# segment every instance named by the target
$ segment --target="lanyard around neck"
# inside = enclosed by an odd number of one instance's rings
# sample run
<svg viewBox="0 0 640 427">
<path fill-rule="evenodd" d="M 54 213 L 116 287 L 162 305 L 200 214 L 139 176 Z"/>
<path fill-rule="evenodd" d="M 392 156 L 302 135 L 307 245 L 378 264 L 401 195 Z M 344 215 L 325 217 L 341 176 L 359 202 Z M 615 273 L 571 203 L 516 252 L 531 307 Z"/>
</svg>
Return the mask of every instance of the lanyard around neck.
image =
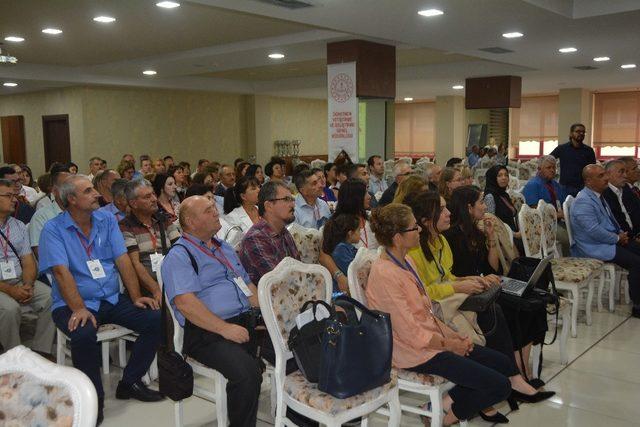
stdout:
<svg viewBox="0 0 640 427">
<path fill-rule="evenodd" d="M 426 294 L 423 283 L 418 275 L 408 262 L 405 259 L 404 265 L 386 248 L 385 251 L 395 264 L 404 270 L 411 272 L 416 280 L 416 284 L 421 294 Z"/>
</svg>

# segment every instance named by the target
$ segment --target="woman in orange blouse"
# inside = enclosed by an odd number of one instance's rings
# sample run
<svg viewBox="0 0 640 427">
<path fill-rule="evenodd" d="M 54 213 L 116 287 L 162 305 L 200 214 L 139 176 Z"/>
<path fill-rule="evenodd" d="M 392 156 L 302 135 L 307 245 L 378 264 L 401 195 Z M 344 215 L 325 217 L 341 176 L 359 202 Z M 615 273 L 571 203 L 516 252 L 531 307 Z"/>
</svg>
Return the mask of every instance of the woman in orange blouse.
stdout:
<svg viewBox="0 0 640 427">
<path fill-rule="evenodd" d="M 419 245 L 419 227 L 409 207 L 393 203 L 373 211 L 372 228 L 378 241 L 386 250 L 372 266 L 367 285 L 366 294 L 369 305 L 378 310 L 390 313 L 393 331 L 393 363 L 395 367 L 414 371 L 419 373 L 438 375 L 456 384 L 443 399 L 443 408 L 445 412 L 444 425 L 450 425 L 460 420 L 469 419 L 481 410 L 504 400 L 510 396 L 512 387 L 517 390 L 520 385 L 512 381 L 520 374 L 506 356 L 493 350 L 473 344 L 469 338 L 459 335 L 434 316 L 431 310 L 431 302 L 415 270 L 406 255 L 409 250 Z"/>
</svg>

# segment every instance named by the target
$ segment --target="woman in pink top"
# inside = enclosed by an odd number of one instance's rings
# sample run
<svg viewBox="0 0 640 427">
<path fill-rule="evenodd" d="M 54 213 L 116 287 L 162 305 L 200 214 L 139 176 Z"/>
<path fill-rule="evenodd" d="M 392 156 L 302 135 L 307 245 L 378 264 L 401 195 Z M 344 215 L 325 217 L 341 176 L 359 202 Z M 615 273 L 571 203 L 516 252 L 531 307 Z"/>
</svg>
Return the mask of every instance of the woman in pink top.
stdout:
<svg viewBox="0 0 640 427">
<path fill-rule="evenodd" d="M 431 310 L 431 302 L 414 268 L 406 257 L 408 250 L 419 245 L 419 227 L 409 206 L 393 203 L 373 211 L 372 227 L 377 239 L 387 249 L 372 266 L 365 293 L 371 308 L 390 313 L 393 331 L 393 365 L 398 368 L 406 369 L 425 374 L 439 375 L 456 384 L 443 399 L 443 408 L 445 412 L 444 424 L 449 425 L 470 418 L 480 411 L 506 399 L 510 396 L 512 387 L 517 390 L 520 385 L 513 382 L 520 374 L 506 356 L 493 350 L 473 344 L 469 338 L 459 335 L 434 316 Z"/>
</svg>

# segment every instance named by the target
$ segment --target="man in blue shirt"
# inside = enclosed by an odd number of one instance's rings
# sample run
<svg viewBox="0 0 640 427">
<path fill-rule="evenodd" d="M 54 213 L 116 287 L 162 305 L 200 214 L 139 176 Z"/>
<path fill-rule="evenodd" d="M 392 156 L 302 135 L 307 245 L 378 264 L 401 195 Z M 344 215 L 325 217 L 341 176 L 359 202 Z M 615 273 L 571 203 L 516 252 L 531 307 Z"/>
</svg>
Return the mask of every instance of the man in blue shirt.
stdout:
<svg viewBox="0 0 640 427">
<path fill-rule="evenodd" d="M 202 196 L 193 196 L 184 200 L 180 207 L 179 220 L 184 234 L 174 245 L 163 262 L 161 269 L 165 292 L 178 321 L 185 328 L 183 352 L 201 363 L 218 371 L 228 380 L 227 393 L 228 414 L 231 426 L 255 426 L 262 376 L 260 364 L 256 358 L 254 332 L 256 319 L 252 307 L 258 307 L 257 291 L 233 249 L 229 244 L 214 237 L 221 227 L 218 212 L 214 202 Z"/>
<path fill-rule="evenodd" d="M 139 335 L 133 347 L 130 358 L 116 391 L 116 399 L 134 398 L 143 401 L 156 401 L 164 399 L 161 394 L 146 387 L 141 380 L 153 361 L 160 339 L 160 316 L 157 302 L 151 298 L 141 297 L 138 280 L 126 250 L 121 232 L 113 215 L 97 211 L 99 195 L 86 176 L 71 176 L 63 182 L 59 190 L 64 212 L 46 223 L 40 237 L 39 270 L 52 276 L 52 317 L 57 327 L 70 338 L 73 364 L 90 378 L 96 389 L 99 401 L 98 422 L 102 420 L 104 393 L 99 370 L 100 348 L 97 344 L 97 329 L 101 324 L 114 323 L 135 331 Z M 129 296 L 119 294 L 119 271 Z"/>
<path fill-rule="evenodd" d="M 469 167 L 474 167 L 479 160 L 480 159 L 479 152 L 479 147 L 478 145 L 474 145 L 471 147 L 471 151 L 468 156 L 468 163 Z"/>
<path fill-rule="evenodd" d="M 331 217 L 331 212 L 327 203 L 320 198 L 324 193 L 322 184 L 314 172 L 310 170 L 304 170 L 295 176 L 294 180 L 299 193 L 296 197 L 295 202 L 295 222 L 304 227 L 318 229 Z"/>
<path fill-rule="evenodd" d="M 582 172 L 585 166 L 596 163 L 596 159 L 594 150 L 583 143 L 586 132 L 585 125 L 577 123 L 570 126 L 570 139 L 567 143 L 559 145 L 549 154 L 560 160 L 560 165 L 561 169 L 560 176 L 560 183 L 564 188 L 566 194 L 574 196 L 584 187 L 584 182 L 582 176 Z"/>
<path fill-rule="evenodd" d="M 117 178 L 119 179 L 114 180 L 110 188 L 110 192 L 112 196 L 112 201 L 98 209 L 100 211 L 109 213 L 115 216 L 117 222 L 119 222 L 126 217 L 129 209 L 124 191 L 126 186 L 129 181 L 125 179 Z"/>
</svg>

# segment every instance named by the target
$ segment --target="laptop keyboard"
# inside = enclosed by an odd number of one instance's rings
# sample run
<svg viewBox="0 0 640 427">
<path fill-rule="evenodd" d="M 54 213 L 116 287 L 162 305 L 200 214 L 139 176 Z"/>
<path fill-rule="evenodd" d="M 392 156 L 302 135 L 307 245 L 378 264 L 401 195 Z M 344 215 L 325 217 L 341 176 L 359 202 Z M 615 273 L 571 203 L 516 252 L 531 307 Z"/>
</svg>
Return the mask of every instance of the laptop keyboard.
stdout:
<svg viewBox="0 0 640 427">
<path fill-rule="evenodd" d="M 504 290 L 514 292 L 514 293 L 519 291 L 524 287 L 526 287 L 526 282 L 521 281 L 513 279 L 505 279 L 507 280 L 503 280 L 502 286 Z"/>
</svg>

